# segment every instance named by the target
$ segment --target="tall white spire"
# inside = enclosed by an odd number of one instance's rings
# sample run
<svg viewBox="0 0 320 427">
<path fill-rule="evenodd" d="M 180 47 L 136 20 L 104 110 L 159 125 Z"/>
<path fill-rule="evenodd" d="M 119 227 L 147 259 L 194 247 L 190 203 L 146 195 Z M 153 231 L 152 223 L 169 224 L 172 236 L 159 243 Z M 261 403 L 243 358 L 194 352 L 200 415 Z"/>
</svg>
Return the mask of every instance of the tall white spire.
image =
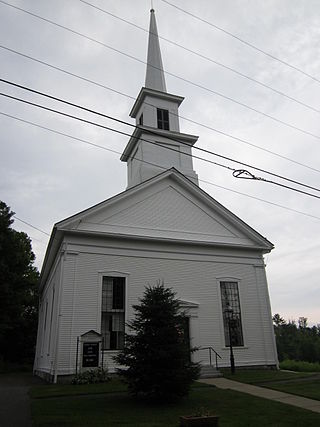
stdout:
<svg viewBox="0 0 320 427">
<path fill-rule="evenodd" d="M 145 83 L 145 87 L 150 89 L 159 90 L 157 91 L 167 92 L 166 87 L 162 61 L 159 41 L 156 22 L 155 15 L 153 7 L 150 11 L 150 17 L 149 36 L 148 47 L 147 66 Z"/>
<path fill-rule="evenodd" d="M 136 119 L 136 127 L 121 157 L 122 161 L 127 162 L 128 182 L 128 188 L 135 186 L 161 173 L 166 169 L 175 168 L 198 185 L 198 178 L 193 166 L 191 150 L 198 138 L 194 135 L 186 134 L 180 132 L 178 109 L 184 98 L 167 92 L 166 87 L 154 10 L 151 8 L 147 66 L 145 87 L 142 87 L 130 113 L 131 117 Z"/>
</svg>

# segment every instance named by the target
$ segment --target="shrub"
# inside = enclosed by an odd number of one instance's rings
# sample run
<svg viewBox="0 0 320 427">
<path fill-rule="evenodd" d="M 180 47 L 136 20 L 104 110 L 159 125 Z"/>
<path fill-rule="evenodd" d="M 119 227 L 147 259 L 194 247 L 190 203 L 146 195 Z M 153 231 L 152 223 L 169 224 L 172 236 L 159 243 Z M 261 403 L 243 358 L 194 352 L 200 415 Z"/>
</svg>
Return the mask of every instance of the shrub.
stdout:
<svg viewBox="0 0 320 427">
<path fill-rule="evenodd" d="M 181 313 L 179 300 L 175 299 L 175 293 L 170 289 L 166 289 L 163 284 L 152 287 L 147 287 L 139 305 L 132 306 L 135 312 L 135 319 L 127 324 L 134 333 L 133 335 L 127 335 L 124 349 L 115 357 L 115 361 L 126 368 L 117 370 L 128 387 L 129 393 L 134 396 L 157 401 L 172 401 L 188 394 L 191 383 L 198 378 L 200 369 L 198 364 L 191 362 L 189 341 L 187 342 L 183 327 L 186 317 Z"/>
<path fill-rule="evenodd" d="M 102 368 L 95 368 L 97 369 L 92 369 L 78 374 L 73 378 L 72 383 L 76 385 L 87 384 L 102 383 L 107 382 L 111 379 L 109 378 L 107 370 L 106 370 Z"/>
<path fill-rule="evenodd" d="M 281 362 L 280 363 L 280 369 L 290 370 L 294 371 L 303 372 L 320 372 L 320 363 L 312 363 L 304 361 L 299 361 L 287 359 Z"/>
</svg>

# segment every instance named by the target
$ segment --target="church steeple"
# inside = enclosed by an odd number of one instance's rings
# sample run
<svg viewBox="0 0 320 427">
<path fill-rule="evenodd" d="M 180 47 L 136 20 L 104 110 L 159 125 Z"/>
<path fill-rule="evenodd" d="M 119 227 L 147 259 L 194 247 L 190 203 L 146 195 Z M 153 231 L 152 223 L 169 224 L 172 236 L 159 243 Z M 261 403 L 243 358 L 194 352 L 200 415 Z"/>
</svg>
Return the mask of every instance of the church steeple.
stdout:
<svg viewBox="0 0 320 427">
<path fill-rule="evenodd" d="M 136 119 L 137 126 L 121 156 L 121 160 L 127 162 L 128 182 L 128 187 L 134 186 L 157 175 L 167 169 L 174 168 L 178 170 L 198 185 L 198 177 L 193 168 L 191 149 L 197 140 L 197 136 L 186 134 L 180 132 L 178 109 L 184 98 L 167 92 L 155 16 L 153 7 L 150 12 L 150 24 L 145 87 L 142 87 L 130 113 L 131 117 Z"/>
<path fill-rule="evenodd" d="M 145 87 L 151 89 L 158 90 L 166 93 L 166 86 L 160 47 L 154 9 L 150 9 L 150 15 L 149 38 L 148 44 L 147 67 L 146 72 Z"/>
</svg>

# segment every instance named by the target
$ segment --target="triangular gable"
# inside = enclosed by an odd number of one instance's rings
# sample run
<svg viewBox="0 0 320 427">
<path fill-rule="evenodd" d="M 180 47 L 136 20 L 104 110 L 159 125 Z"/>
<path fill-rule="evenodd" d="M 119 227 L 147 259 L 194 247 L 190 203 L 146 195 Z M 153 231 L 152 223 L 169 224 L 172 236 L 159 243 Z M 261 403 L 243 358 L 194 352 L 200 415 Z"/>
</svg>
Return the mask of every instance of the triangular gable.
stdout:
<svg viewBox="0 0 320 427">
<path fill-rule="evenodd" d="M 85 338 L 92 337 L 100 338 L 102 335 L 99 333 L 93 330 L 90 330 L 86 332 L 81 335 L 81 338 Z"/>
<path fill-rule="evenodd" d="M 195 203 L 192 197 L 188 197 L 181 189 L 167 183 L 152 193 L 144 196 L 132 198 L 130 206 L 120 206 L 118 211 L 108 215 L 108 211 L 104 218 L 93 218 L 93 221 L 99 221 L 100 228 L 107 227 L 117 227 L 126 233 L 137 232 L 144 234 L 153 235 L 155 232 L 157 236 L 168 237 L 179 236 L 186 239 L 197 239 L 202 240 L 213 239 L 214 236 L 222 238 L 233 238 L 237 237 L 235 231 L 227 227 L 220 218 L 214 217 L 210 211 L 204 209 Z"/>
<path fill-rule="evenodd" d="M 107 234 L 176 240 L 187 242 L 193 242 L 219 244 L 230 246 L 258 247 L 265 250 L 271 250 L 273 245 L 221 205 L 183 175 L 173 168 L 163 173 L 106 201 L 68 219 L 57 224 L 58 229 Z"/>
</svg>

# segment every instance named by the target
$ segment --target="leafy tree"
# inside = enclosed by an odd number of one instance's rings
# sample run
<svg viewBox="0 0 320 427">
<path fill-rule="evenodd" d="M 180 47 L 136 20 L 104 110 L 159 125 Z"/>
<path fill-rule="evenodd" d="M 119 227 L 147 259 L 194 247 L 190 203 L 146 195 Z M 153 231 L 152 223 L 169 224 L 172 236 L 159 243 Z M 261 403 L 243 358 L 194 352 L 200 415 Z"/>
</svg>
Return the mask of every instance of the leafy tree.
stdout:
<svg viewBox="0 0 320 427">
<path fill-rule="evenodd" d="M 10 209 L 4 202 L 0 201 L 0 360 L 18 362 L 32 360 L 36 337 L 37 317 L 37 292 L 38 270 L 32 265 L 35 257 L 32 251 L 30 238 L 25 233 L 17 231 L 11 228 L 14 213 Z"/>
<path fill-rule="evenodd" d="M 275 325 L 277 326 L 284 325 L 286 323 L 284 319 L 278 314 L 275 314 L 272 319 Z"/>
<path fill-rule="evenodd" d="M 299 317 L 298 322 L 298 327 L 295 321 L 286 322 L 279 314 L 275 314 L 273 317 L 276 340 L 279 360 L 290 359 L 299 361 L 316 362 L 320 363 L 320 327 L 314 326 L 311 328 L 307 326 L 307 318 L 303 317 Z"/>
<path fill-rule="evenodd" d="M 299 328 L 301 329 L 305 329 L 307 326 L 307 318 L 305 317 L 299 317 L 298 322 Z"/>
<path fill-rule="evenodd" d="M 198 378 L 200 369 L 198 364 L 191 362 L 189 343 L 185 342 L 183 328 L 185 317 L 181 312 L 179 300 L 175 299 L 175 294 L 171 289 L 165 288 L 163 284 L 158 284 L 153 287 L 147 286 L 139 305 L 134 305 L 135 317 L 128 325 L 134 333 L 126 336 L 125 348 L 115 358 L 116 362 L 125 367 L 117 370 L 128 385 L 130 395 L 160 401 L 172 401 L 188 394 L 191 383 Z"/>
</svg>

